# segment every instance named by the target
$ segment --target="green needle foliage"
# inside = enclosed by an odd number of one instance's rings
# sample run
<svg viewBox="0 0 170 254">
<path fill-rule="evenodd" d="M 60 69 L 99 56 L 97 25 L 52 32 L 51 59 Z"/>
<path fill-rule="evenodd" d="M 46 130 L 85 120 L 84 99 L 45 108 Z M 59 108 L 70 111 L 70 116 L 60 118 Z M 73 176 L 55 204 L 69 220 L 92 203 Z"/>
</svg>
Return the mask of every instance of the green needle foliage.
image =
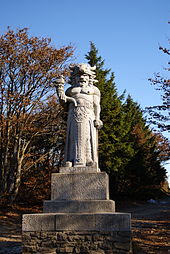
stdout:
<svg viewBox="0 0 170 254">
<path fill-rule="evenodd" d="M 104 69 L 104 62 L 100 56 L 98 56 L 98 51 L 92 41 L 90 44 L 90 50 L 86 56 L 86 58 L 91 66 L 96 66 L 96 77 L 98 81 L 97 85 L 101 93 L 101 119 L 103 122 L 103 127 L 99 133 L 99 165 L 101 170 L 105 171 L 109 174 L 110 184 L 110 190 L 111 196 L 116 194 L 127 193 L 131 195 L 138 192 L 141 188 L 157 184 L 165 180 L 166 176 L 166 171 L 161 165 L 160 153 L 162 148 L 158 144 L 156 137 L 147 126 L 140 106 L 136 103 L 133 100 L 129 95 L 125 101 L 123 94 L 119 97 L 114 80 L 114 73 L 109 69 Z"/>
<path fill-rule="evenodd" d="M 94 44 L 92 42 L 90 52 L 85 56 L 91 66 L 96 66 L 96 77 L 98 81 L 99 81 L 97 85 L 101 93 L 101 119 L 103 122 L 103 127 L 100 131 L 99 140 L 99 161 L 101 170 L 105 170 L 109 173 L 112 171 L 117 171 L 121 167 L 122 161 L 118 155 L 117 157 L 117 148 L 120 142 L 120 134 L 122 126 L 121 105 L 121 98 L 118 97 L 117 90 L 114 81 L 114 73 L 109 70 L 111 69 L 104 69 L 104 62 L 100 56 L 97 56 L 98 52 Z"/>
<path fill-rule="evenodd" d="M 126 155 L 130 157 L 124 169 L 124 181 L 126 188 L 124 189 L 122 185 L 122 190 L 127 192 L 130 195 L 134 196 L 135 192 L 138 196 L 138 193 L 144 188 L 153 188 L 154 185 L 158 185 L 165 180 L 166 176 L 166 170 L 160 165 L 164 159 L 160 156 L 161 152 L 165 147 L 159 147 L 159 143 L 156 135 L 152 133 L 152 132 L 146 124 L 142 111 L 137 103 L 136 104 L 129 95 L 127 99 L 123 105 L 125 117 L 126 127 L 127 131 L 126 140 L 129 144 L 131 148 L 132 153 Z"/>
</svg>

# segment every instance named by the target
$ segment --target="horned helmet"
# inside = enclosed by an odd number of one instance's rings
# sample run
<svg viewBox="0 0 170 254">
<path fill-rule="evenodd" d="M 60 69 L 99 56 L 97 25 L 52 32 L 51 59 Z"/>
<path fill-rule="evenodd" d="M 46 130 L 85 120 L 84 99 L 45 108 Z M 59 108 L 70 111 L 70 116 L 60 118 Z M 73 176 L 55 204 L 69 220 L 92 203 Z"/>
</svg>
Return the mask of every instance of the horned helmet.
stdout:
<svg viewBox="0 0 170 254">
<path fill-rule="evenodd" d="M 71 64 L 69 68 L 70 68 L 71 72 L 70 71 L 69 85 L 70 83 L 73 87 L 75 83 L 75 77 L 78 75 L 85 74 L 89 75 L 89 84 L 92 85 L 94 85 L 92 84 L 99 82 L 94 78 L 96 78 L 95 69 L 96 71 L 96 66 L 93 66 L 93 67 L 86 63 L 81 63 L 77 64 Z"/>
</svg>

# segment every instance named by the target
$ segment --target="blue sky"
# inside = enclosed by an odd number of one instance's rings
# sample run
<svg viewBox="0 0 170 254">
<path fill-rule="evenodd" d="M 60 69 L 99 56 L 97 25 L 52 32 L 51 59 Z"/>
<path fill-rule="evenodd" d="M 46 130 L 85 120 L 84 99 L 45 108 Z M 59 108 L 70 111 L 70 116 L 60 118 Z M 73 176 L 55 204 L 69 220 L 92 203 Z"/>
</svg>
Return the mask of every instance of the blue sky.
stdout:
<svg viewBox="0 0 170 254">
<path fill-rule="evenodd" d="M 154 72 L 164 72 L 163 69 L 169 60 L 166 55 L 159 51 L 159 45 L 167 47 L 170 27 L 167 22 L 170 20 L 170 0 L 88 0 L 84 1 L 78 0 L 2 0 L 0 10 L 0 34 L 4 33 L 9 25 L 12 29 L 28 27 L 30 35 L 34 35 L 40 37 L 50 37 L 53 43 L 57 48 L 63 45 L 72 44 L 75 48 L 76 62 L 82 62 L 86 61 L 84 57 L 89 50 L 89 42 L 93 41 L 98 49 L 100 54 L 105 61 L 105 67 L 110 68 L 115 74 L 115 80 L 119 94 L 126 89 L 127 93 L 131 94 L 132 98 L 140 104 L 142 108 L 160 103 L 160 93 L 153 88 L 148 82 L 148 78 L 153 77 Z"/>
</svg>

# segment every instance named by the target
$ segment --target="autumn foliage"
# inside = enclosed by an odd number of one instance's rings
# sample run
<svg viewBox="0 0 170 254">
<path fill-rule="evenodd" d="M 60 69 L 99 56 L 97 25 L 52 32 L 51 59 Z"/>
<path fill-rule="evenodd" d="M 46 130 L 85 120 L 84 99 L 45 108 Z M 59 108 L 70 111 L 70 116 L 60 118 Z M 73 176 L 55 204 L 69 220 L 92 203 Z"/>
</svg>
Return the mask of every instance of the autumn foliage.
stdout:
<svg viewBox="0 0 170 254">
<path fill-rule="evenodd" d="M 60 127 L 59 115 L 61 114 L 61 108 L 54 100 L 49 103 L 49 99 L 54 93 L 52 89 L 56 79 L 61 73 L 65 75 L 67 62 L 73 53 L 73 49 L 70 45 L 57 49 L 50 45 L 50 39 L 45 38 L 29 37 L 27 28 L 15 32 L 9 28 L 5 35 L 0 36 L 0 159 L 0 191 L 1 195 L 8 195 L 13 200 L 17 196 L 23 172 L 29 171 L 37 163 L 43 162 L 53 148 L 45 149 L 39 146 L 46 140 L 48 146 L 50 136 L 55 130 L 56 138 Z M 56 121 L 59 122 L 56 128 Z"/>
</svg>

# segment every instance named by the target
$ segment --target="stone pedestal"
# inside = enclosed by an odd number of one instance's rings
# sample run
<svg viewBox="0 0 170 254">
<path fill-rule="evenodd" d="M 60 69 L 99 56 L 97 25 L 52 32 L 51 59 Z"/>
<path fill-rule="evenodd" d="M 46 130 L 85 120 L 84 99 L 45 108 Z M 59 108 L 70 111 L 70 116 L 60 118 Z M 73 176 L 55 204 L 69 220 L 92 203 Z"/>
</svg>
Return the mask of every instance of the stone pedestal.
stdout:
<svg viewBox="0 0 170 254">
<path fill-rule="evenodd" d="M 68 173 L 70 174 L 64 173 L 56 173 L 52 174 L 51 191 L 51 200 L 108 200 L 109 198 L 109 193 L 108 176 L 107 174 L 103 172 L 98 172 L 100 173 Z"/>
<path fill-rule="evenodd" d="M 43 210 L 43 214 L 25 214 L 23 217 L 22 231 L 23 229 L 23 253 L 90 253 L 104 253 L 110 254 L 113 253 L 130 253 L 131 229 L 130 214 L 120 213 L 116 213 L 114 201 L 109 200 L 109 194 L 108 177 L 106 173 L 102 172 L 94 172 L 88 168 L 88 172 L 82 173 L 81 171 L 78 173 L 62 173 L 52 174 L 51 191 L 51 200 L 44 201 Z"/>
</svg>

